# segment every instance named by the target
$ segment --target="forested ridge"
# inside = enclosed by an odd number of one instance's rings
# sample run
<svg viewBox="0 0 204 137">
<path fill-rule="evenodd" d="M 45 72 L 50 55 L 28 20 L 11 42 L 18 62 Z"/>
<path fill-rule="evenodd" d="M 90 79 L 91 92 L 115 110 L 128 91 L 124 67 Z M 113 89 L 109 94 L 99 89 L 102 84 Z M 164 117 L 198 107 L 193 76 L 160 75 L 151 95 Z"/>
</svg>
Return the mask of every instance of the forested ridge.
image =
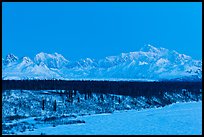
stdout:
<svg viewBox="0 0 204 137">
<path fill-rule="evenodd" d="M 3 80 L 2 83 L 2 89 L 5 90 L 61 90 L 78 91 L 82 93 L 88 93 L 86 94 L 96 93 L 115 94 L 119 95 L 140 96 L 145 96 L 160 95 L 166 92 L 179 92 L 184 90 L 189 92 L 193 92 L 195 94 L 201 92 L 202 88 L 202 82 L 188 82 L 174 81 L 152 82 L 130 81 L 103 81 L 81 80 L 67 80 L 69 81 L 63 80 Z"/>
</svg>

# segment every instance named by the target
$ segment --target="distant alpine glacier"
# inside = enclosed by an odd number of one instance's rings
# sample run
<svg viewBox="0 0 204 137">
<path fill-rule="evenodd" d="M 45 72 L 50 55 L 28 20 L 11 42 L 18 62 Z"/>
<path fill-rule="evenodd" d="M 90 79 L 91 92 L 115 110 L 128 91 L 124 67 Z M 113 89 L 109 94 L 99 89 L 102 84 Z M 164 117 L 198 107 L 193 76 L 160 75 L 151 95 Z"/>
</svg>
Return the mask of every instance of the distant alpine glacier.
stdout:
<svg viewBox="0 0 204 137">
<path fill-rule="evenodd" d="M 170 50 L 163 48 L 157 48 L 151 45 L 144 45 L 139 51 L 126 53 L 122 53 L 116 56 L 109 56 L 102 59 L 92 59 L 88 58 L 75 61 L 68 60 L 61 55 L 57 53 L 51 54 L 41 52 L 35 56 L 33 60 L 28 57 L 24 57 L 20 58 L 12 54 L 8 54 L 5 59 L 2 57 L 2 80 L 10 79 L 14 79 L 18 80 L 25 79 L 51 79 L 74 80 L 134 80 L 149 81 L 172 80 L 190 80 L 190 81 L 202 79 L 202 60 L 195 60 L 191 57 L 184 54 L 180 54 L 174 50 Z"/>
</svg>

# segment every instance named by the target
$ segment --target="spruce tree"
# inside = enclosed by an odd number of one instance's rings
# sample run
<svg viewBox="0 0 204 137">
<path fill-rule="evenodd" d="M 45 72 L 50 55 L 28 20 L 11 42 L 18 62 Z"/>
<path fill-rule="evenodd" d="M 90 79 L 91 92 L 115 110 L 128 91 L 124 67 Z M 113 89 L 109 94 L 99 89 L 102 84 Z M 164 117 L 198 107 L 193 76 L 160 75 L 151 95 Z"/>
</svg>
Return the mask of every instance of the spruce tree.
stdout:
<svg viewBox="0 0 204 137">
<path fill-rule="evenodd" d="M 80 103 L 80 98 L 78 96 L 78 103 Z"/>
<path fill-rule="evenodd" d="M 45 100 L 43 99 L 42 99 L 42 110 L 44 110 L 45 106 L 44 108 L 45 104 Z"/>
<path fill-rule="evenodd" d="M 57 103 L 55 99 L 54 104 L 53 110 L 56 111 L 57 105 Z"/>
</svg>

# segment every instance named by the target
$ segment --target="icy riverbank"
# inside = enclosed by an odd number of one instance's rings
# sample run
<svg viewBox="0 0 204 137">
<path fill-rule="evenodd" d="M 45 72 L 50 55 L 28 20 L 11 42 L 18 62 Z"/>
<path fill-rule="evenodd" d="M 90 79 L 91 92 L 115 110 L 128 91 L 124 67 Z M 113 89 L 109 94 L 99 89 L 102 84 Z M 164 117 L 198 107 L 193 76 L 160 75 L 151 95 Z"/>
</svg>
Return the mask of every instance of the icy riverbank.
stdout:
<svg viewBox="0 0 204 137">
<path fill-rule="evenodd" d="M 122 135 L 131 134 L 143 135 L 160 134 L 175 134 L 173 135 L 181 134 L 185 135 L 192 134 L 202 134 L 202 102 L 190 102 L 186 103 L 177 103 L 160 108 L 155 108 L 147 109 L 139 111 L 134 110 L 113 112 L 113 114 L 101 114 L 85 116 L 78 117 L 86 122 L 82 124 L 60 125 L 55 127 L 49 126 L 51 127 L 42 127 L 37 129 L 33 131 L 28 131 L 21 133 L 16 134 L 53 134 L 51 135 L 58 134 L 79 134 L 83 135 L 88 134 L 95 134 L 93 135 L 99 134 L 103 135 L 112 134 L 118 134 Z"/>
</svg>

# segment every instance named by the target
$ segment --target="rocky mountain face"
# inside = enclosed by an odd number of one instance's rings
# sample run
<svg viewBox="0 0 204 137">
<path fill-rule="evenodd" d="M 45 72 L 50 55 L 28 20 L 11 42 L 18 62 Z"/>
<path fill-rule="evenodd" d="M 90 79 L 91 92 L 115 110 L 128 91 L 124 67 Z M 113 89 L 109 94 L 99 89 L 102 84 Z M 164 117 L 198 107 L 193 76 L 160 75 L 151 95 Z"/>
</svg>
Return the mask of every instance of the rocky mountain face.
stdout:
<svg viewBox="0 0 204 137">
<path fill-rule="evenodd" d="M 40 52 L 42 53 L 37 54 L 33 60 L 28 57 L 19 58 L 12 54 L 7 55 L 5 59 L 2 57 L 2 79 L 68 79 L 82 79 L 105 80 L 158 80 L 202 80 L 202 61 L 193 59 L 189 56 L 173 51 L 163 48 L 157 48 L 151 45 L 144 45 L 139 51 L 126 53 L 122 53 L 116 56 L 109 56 L 102 59 L 93 59 L 87 58 L 76 61 L 72 61 L 65 59 L 62 55 L 57 53 L 51 54 Z"/>
</svg>

